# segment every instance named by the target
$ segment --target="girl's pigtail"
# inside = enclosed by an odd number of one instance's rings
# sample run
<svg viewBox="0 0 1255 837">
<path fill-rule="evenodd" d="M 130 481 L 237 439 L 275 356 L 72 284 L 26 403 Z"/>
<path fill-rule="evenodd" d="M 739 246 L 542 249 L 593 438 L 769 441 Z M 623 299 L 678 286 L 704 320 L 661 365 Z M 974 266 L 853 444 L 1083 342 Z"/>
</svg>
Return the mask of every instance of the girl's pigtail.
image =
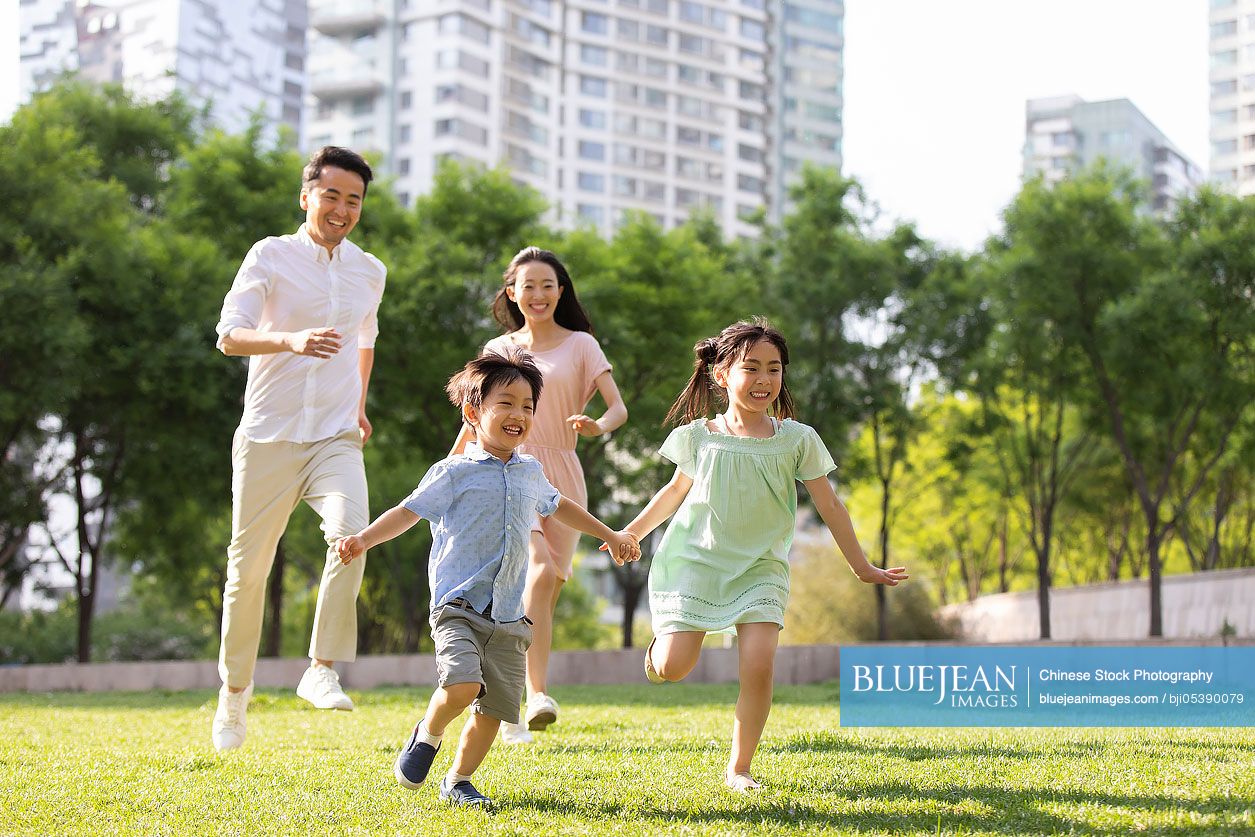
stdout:
<svg viewBox="0 0 1255 837">
<path fill-rule="evenodd" d="M 685 388 L 673 404 L 665 418 L 664 423 L 686 424 L 708 414 L 713 402 L 711 386 L 710 369 L 717 359 L 717 341 L 713 338 L 705 338 L 694 346 L 695 358 L 693 372 Z"/>
</svg>

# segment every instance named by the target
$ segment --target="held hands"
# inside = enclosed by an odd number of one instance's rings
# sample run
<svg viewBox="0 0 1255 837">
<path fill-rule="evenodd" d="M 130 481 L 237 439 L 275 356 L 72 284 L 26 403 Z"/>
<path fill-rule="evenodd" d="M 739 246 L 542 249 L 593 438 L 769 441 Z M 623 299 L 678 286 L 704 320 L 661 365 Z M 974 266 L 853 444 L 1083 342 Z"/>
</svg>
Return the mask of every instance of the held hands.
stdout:
<svg viewBox="0 0 1255 837">
<path fill-rule="evenodd" d="M 598 548 L 602 551 L 606 551 L 614 562 L 620 566 L 630 562 L 638 561 L 642 555 L 637 538 L 626 530 L 616 532 L 613 537 Z"/>
<path fill-rule="evenodd" d="M 568 416 L 566 420 L 573 430 L 582 436 L 589 437 L 596 437 L 602 435 L 604 432 L 598 422 L 589 416 L 582 414 Z"/>
<path fill-rule="evenodd" d="M 334 545 L 334 547 L 342 563 L 346 565 L 353 560 L 362 556 L 366 550 L 366 545 L 364 539 L 359 535 L 353 535 L 338 539 Z"/>
<path fill-rule="evenodd" d="M 298 355 L 309 356 L 319 358 L 328 358 L 337 353 L 340 348 L 341 335 L 332 327 L 323 327 L 290 333 L 286 340 L 289 350 Z"/>
<path fill-rule="evenodd" d="M 905 567 L 900 567 L 885 569 L 869 564 L 867 568 L 855 574 L 862 582 L 872 584 L 884 584 L 890 586 L 896 586 L 899 582 L 910 579 Z"/>
</svg>

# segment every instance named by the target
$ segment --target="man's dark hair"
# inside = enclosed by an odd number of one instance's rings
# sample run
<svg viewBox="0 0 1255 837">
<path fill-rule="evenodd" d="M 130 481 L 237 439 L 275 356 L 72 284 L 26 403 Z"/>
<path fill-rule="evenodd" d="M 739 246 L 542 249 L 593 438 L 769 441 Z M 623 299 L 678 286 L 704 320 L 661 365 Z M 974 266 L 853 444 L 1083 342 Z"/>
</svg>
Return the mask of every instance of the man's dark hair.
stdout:
<svg viewBox="0 0 1255 837">
<path fill-rule="evenodd" d="M 316 181 L 320 178 L 324 167 L 331 166 L 357 174 L 364 180 L 363 197 L 373 177 L 372 169 L 365 159 L 351 149 L 335 146 L 325 146 L 313 153 L 303 171 L 303 185 Z"/>
<path fill-rule="evenodd" d="M 483 400 L 494 388 L 508 385 L 518 380 L 525 380 L 532 390 L 533 408 L 538 404 L 543 384 L 543 376 L 530 353 L 520 348 L 510 348 L 502 352 L 489 350 L 470 361 L 460 370 L 451 377 L 446 387 L 446 391 L 452 404 L 459 409 L 468 403 L 478 411 L 482 409 Z"/>
</svg>

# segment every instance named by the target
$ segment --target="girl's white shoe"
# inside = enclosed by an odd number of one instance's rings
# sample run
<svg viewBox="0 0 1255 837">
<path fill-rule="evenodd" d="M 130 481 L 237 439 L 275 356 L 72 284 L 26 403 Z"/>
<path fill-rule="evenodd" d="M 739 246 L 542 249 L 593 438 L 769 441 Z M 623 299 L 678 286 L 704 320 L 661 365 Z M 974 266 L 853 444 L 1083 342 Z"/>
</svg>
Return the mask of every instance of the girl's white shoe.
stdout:
<svg viewBox="0 0 1255 837">
<path fill-rule="evenodd" d="M 728 770 L 725 774 L 725 784 L 730 790 L 740 793 L 747 793 L 752 790 L 760 789 L 761 785 L 753 778 L 749 772 L 743 772 L 733 773 Z"/>
<path fill-rule="evenodd" d="M 645 652 L 644 661 L 644 670 L 647 680 L 653 684 L 661 684 L 666 682 L 664 678 L 656 671 L 651 659 L 651 653 L 657 637 L 655 636 L 651 641 Z"/>
</svg>

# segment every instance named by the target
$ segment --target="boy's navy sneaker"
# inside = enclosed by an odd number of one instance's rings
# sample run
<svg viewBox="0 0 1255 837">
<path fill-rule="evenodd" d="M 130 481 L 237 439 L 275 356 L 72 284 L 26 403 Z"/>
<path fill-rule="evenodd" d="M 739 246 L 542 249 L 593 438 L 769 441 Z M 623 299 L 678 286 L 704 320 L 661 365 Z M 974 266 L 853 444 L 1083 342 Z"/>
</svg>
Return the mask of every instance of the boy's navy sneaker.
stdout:
<svg viewBox="0 0 1255 837">
<path fill-rule="evenodd" d="M 439 797 L 453 806 L 481 806 L 485 807 L 491 805 L 491 800 L 476 789 L 468 779 L 451 784 L 447 776 L 440 782 Z"/>
<path fill-rule="evenodd" d="M 394 767 L 394 773 L 400 785 L 409 789 L 417 789 L 426 779 L 440 746 L 434 747 L 418 740 L 418 729 L 417 726 L 397 758 Z"/>
</svg>

